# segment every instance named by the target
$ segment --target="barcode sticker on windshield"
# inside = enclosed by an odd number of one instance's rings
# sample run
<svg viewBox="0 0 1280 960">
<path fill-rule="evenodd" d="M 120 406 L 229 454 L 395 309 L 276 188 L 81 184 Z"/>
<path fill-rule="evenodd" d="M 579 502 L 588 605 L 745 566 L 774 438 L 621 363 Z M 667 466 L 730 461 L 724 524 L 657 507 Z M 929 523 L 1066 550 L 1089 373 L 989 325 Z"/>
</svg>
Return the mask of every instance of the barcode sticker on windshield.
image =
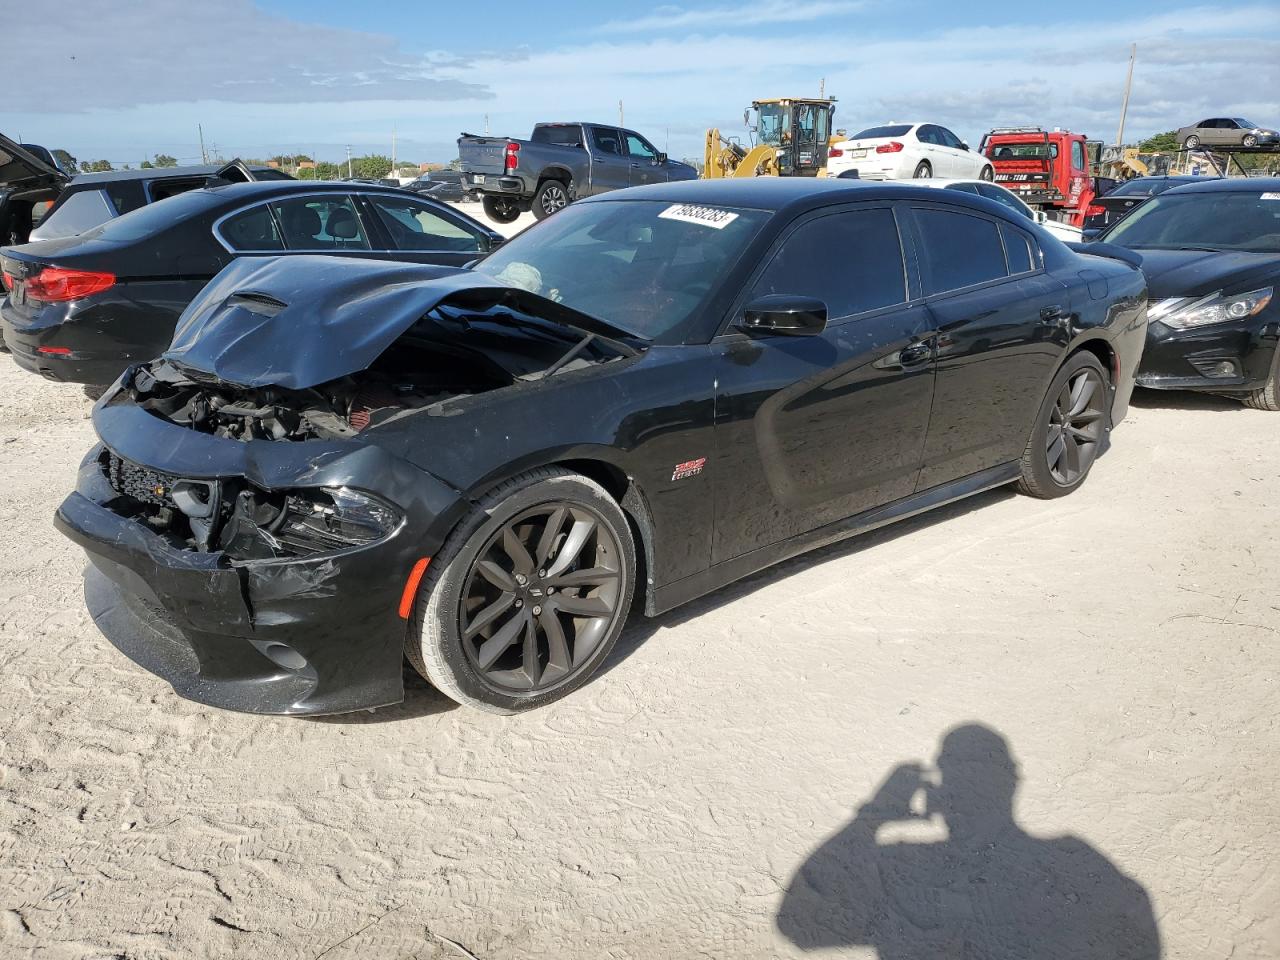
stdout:
<svg viewBox="0 0 1280 960">
<path fill-rule="evenodd" d="M 1280 192 L 1263 192 L 1260 199 L 1265 200 L 1280 200 Z"/>
<path fill-rule="evenodd" d="M 710 207 L 687 204 L 674 204 L 659 214 L 660 218 L 676 220 L 684 222 L 697 224 L 715 229 L 722 229 L 738 217 L 737 213 Z"/>
</svg>

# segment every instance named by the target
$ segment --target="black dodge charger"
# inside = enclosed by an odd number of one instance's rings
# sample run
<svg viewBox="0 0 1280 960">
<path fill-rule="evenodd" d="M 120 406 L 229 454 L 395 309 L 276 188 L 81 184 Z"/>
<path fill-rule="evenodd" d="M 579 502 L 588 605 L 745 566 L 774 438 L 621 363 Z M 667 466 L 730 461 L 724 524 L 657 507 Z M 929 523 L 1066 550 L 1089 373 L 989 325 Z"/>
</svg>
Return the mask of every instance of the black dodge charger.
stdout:
<svg viewBox="0 0 1280 960">
<path fill-rule="evenodd" d="M 101 444 L 84 459 L 77 488 L 59 508 L 56 525 L 90 554 L 87 594 L 94 620 L 125 653 L 197 701 L 247 711 L 305 714 L 372 708 L 402 699 L 402 654 L 450 698 L 494 712 L 514 712 L 554 701 L 585 682 L 608 655 L 635 596 L 651 616 L 799 552 L 1007 483 L 1039 498 L 1066 495 L 1081 484 L 1127 406 L 1146 328 L 1145 279 L 1120 250 L 1082 255 L 989 199 L 910 186 L 772 179 L 654 185 L 582 201 L 510 241 L 471 270 L 331 258 L 239 259 L 189 306 L 165 355 L 127 371 L 93 409 Z"/>
</svg>

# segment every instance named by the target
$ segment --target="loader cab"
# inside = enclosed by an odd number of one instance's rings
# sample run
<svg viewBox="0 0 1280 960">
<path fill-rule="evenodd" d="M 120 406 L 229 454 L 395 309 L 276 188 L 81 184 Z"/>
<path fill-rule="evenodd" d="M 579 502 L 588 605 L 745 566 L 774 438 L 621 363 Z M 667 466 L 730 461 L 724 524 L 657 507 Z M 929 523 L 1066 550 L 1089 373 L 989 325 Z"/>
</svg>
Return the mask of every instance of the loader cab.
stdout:
<svg viewBox="0 0 1280 960">
<path fill-rule="evenodd" d="M 814 176 L 825 166 L 834 110 L 835 99 L 808 99 L 779 98 L 752 102 L 752 108 L 756 114 L 755 134 L 757 143 L 775 148 L 778 161 L 778 174 L 784 176 Z"/>
</svg>

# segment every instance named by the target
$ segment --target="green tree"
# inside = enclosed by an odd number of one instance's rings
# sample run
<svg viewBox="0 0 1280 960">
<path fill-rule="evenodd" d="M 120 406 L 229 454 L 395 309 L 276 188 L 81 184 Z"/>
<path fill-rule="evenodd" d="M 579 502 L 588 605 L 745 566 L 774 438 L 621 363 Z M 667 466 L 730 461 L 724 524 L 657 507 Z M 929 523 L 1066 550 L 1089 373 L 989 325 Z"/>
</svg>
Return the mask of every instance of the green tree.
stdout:
<svg viewBox="0 0 1280 960">
<path fill-rule="evenodd" d="M 140 165 L 140 169 L 151 169 L 155 166 L 151 161 L 147 160 L 143 160 Z"/>
<path fill-rule="evenodd" d="M 113 168 L 112 164 L 106 160 L 96 160 L 92 161 L 80 161 L 79 168 L 81 172 L 110 172 Z"/>
<path fill-rule="evenodd" d="M 1167 131 L 1153 136 L 1140 142 L 1139 149 L 1144 152 L 1160 152 L 1175 151 L 1180 148 L 1176 135 L 1176 131 Z"/>
<path fill-rule="evenodd" d="M 77 160 L 65 150 L 61 149 L 55 149 L 50 152 L 60 168 L 66 171 L 74 172 L 77 168 Z"/>
<path fill-rule="evenodd" d="M 369 155 L 353 159 L 352 164 L 354 177 L 377 179 L 386 177 L 391 169 L 392 163 L 390 157 L 383 155 Z"/>
<path fill-rule="evenodd" d="M 176 158 L 165 154 L 156 154 L 154 160 L 154 166 L 160 168 L 176 167 L 178 164 Z"/>
</svg>

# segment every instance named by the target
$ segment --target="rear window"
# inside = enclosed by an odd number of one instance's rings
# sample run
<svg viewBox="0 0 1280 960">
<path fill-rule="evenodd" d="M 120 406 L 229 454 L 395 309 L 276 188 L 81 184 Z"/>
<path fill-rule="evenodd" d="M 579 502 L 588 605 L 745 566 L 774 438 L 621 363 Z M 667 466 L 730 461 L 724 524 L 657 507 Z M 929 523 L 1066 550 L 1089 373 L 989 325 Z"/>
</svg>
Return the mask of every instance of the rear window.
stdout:
<svg viewBox="0 0 1280 960">
<path fill-rule="evenodd" d="M 950 210 L 915 208 L 916 216 L 928 266 L 926 278 L 926 294 L 938 294 L 1006 277 L 1008 273 L 1004 250 L 996 223 L 990 220 Z"/>
<path fill-rule="evenodd" d="M 220 198 L 210 191 L 197 189 L 148 205 L 104 224 L 93 231 L 92 238 L 115 242 L 128 242 L 156 234 L 183 220 L 211 209 L 218 205 Z"/>
<path fill-rule="evenodd" d="M 543 126 L 535 127 L 531 138 L 531 142 L 575 146 L 580 146 L 582 139 L 581 128 L 576 125 L 565 125 L 561 126 Z"/>
<path fill-rule="evenodd" d="M 907 124 L 899 125 L 885 125 L 868 128 L 856 134 L 850 139 L 877 139 L 899 137 L 906 135 L 911 130 L 911 125 Z"/>
<path fill-rule="evenodd" d="M 105 223 L 119 215 L 108 197 L 101 189 L 78 191 L 68 196 L 40 225 L 31 235 L 31 239 L 40 240 L 55 239 L 79 234 Z"/>
</svg>

